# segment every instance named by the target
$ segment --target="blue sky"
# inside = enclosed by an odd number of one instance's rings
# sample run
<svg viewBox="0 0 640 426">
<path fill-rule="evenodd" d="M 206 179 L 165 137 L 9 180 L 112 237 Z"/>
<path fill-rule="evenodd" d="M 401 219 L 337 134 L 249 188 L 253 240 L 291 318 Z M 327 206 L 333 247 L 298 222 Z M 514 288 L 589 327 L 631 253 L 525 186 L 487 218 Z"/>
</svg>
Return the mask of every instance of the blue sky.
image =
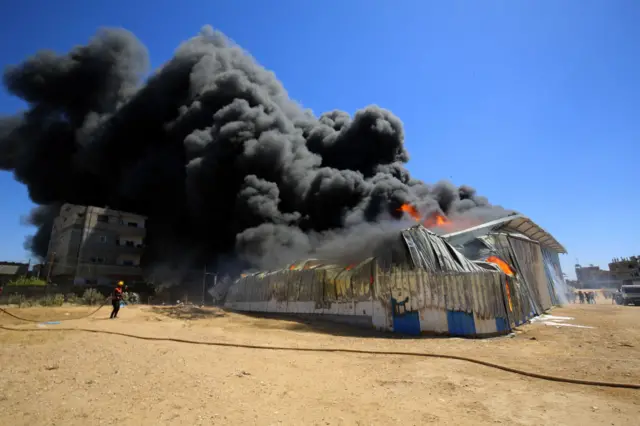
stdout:
<svg viewBox="0 0 640 426">
<path fill-rule="evenodd" d="M 3 65 L 15 63 L 42 47 L 62 52 L 89 39 L 99 26 L 122 26 L 134 32 L 149 49 L 154 68 L 168 59 L 181 41 L 196 34 L 207 23 L 226 33 L 278 76 L 292 97 L 318 114 L 335 108 L 351 112 L 373 103 L 392 110 L 405 124 L 406 144 L 412 158 L 407 166 L 414 176 L 431 183 L 443 178 L 473 186 L 493 203 L 521 211 L 549 231 L 568 248 L 569 256 L 562 256 L 563 270 L 572 277 L 574 260 L 606 266 L 611 258 L 640 254 L 640 233 L 635 216 L 639 210 L 640 130 L 640 2 L 632 1 L 401 1 L 327 0 L 320 2 L 285 0 L 266 2 L 256 0 L 200 1 L 47 1 L 25 0 L 6 5 L 0 17 L 0 56 Z M 20 225 L 20 217 L 32 207 L 25 189 L 8 173 L 0 172 L 0 260 L 24 260 L 30 256 L 21 247 L 30 229 Z M 0 92 L 0 113 L 9 115 L 22 107 L 21 102 Z"/>
</svg>

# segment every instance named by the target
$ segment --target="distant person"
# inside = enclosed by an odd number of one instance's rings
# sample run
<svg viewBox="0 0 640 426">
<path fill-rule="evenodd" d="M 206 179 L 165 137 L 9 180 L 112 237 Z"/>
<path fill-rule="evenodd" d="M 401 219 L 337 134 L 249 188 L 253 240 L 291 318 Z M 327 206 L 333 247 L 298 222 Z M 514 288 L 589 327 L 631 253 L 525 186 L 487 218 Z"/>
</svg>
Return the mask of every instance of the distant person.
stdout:
<svg viewBox="0 0 640 426">
<path fill-rule="evenodd" d="M 123 281 L 118 281 L 117 285 L 112 294 L 112 303 L 113 309 L 109 319 L 116 319 L 120 308 L 121 301 L 123 300 L 123 293 L 124 285 Z"/>
<path fill-rule="evenodd" d="M 579 291 L 578 293 L 580 304 L 584 304 L 585 300 L 585 294 L 583 292 Z"/>
</svg>

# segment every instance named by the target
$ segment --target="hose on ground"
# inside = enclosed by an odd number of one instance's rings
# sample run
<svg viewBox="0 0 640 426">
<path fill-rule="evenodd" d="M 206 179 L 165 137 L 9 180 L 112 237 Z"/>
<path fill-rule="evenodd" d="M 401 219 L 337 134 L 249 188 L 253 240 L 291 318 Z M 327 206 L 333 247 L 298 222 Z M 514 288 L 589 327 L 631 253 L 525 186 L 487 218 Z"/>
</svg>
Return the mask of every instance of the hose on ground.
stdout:
<svg viewBox="0 0 640 426">
<path fill-rule="evenodd" d="M 1 312 L 15 319 L 28 322 L 37 323 L 41 323 L 55 321 L 53 320 L 31 319 L 22 317 L 18 315 L 12 313 L 3 308 L 0 308 L 0 312 Z M 98 312 L 102 308 L 107 304 L 108 298 L 103 301 L 103 302 L 98 308 L 91 312 L 85 315 L 78 317 L 70 318 L 73 320 L 83 319 L 91 316 Z M 69 317 L 64 319 L 69 320 Z"/>
<path fill-rule="evenodd" d="M 32 329 L 23 329 L 1 326 L 0 329 L 22 332 L 34 332 L 43 331 L 47 332 L 76 331 L 99 334 L 106 334 L 150 341 L 159 341 L 212 346 L 262 350 L 283 351 L 340 353 L 372 355 L 401 356 L 448 359 L 462 361 L 476 364 L 520 375 L 538 379 L 557 382 L 592 386 L 633 389 L 640 389 L 640 384 L 612 382 L 606 382 L 568 378 L 530 372 L 473 358 L 454 355 L 418 352 L 364 350 L 340 348 L 314 348 L 254 345 L 250 344 L 215 342 L 163 337 L 151 337 L 113 331 L 78 328 Z"/>
</svg>

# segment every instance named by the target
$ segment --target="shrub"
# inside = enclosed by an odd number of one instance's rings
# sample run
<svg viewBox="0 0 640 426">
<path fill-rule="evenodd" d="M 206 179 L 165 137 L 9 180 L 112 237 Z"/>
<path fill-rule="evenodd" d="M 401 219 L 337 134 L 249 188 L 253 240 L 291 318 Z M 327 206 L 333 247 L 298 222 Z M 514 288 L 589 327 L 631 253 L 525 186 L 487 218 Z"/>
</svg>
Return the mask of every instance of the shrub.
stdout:
<svg viewBox="0 0 640 426">
<path fill-rule="evenodd" d="M 140 297 L 138 293 L 132 292 L 125 292 L 123 295 L 123 299 L 126 304 L 139 304 L 140 302 Z"/>
<path fill-rule="evenodd" d="M 47 295 L 43 297 L 36 300 L 34 304 L 37 304 L 41 306 L 46 307 L 53 306 L 53 298 L 51 295 Z"/>
<path fill-rule="evenodd" d="M 64 302 L 64 295 L 60 294 L 56 294 L 54 295 L 48 295 L 42 298 L 38 301 L 41 306 L 49 307 L 58 306 L 62 306 Z"/>
<path fill-rule="evenodd" d="M 80 303 L 80 300 L 78 296 L 74 293 L 68 293 L 65 297 L 66 302 L 72 304 L 76 304 Z"/>
<path fill-rule="evenodd" d="M 20 295 L 19 307 L 21 308 L 25 308 L 32 307 L 34 304 L 32 300 L 26 298 L 22 295 Z"/>
<path fill-rule="evenodd" d="M 23 286 L 42 287 L 46 286 L 46 281 L 44 280 L 33 277 L 20 277 L 22 278 L 17 278 L 8 282 L 6 286 Z"/>
<path fill-rule="evenodd" d="M 100 303 L 104 300 L 104 296 L 98 291 L 95 289 L 87 289 L 83 294 L 82 299 L 83 303 L 90 305 L 95 305 Z"/>
<path fill-rule="evenodd" d="M 65 297 L 64 295 L 60 293 L 56 293 L 53 298 L 54 304 L 54 306 L 61 306 L 63 305 L 65 301 Z"/>
<path fill-rule="evenodd" d="M 24 299 L 22 295 L 14 293 L 15 294 L 9 294 L 7 298 L 7 304 L 14 305 L 20 305 L 23 299 Z"/>
</svg>

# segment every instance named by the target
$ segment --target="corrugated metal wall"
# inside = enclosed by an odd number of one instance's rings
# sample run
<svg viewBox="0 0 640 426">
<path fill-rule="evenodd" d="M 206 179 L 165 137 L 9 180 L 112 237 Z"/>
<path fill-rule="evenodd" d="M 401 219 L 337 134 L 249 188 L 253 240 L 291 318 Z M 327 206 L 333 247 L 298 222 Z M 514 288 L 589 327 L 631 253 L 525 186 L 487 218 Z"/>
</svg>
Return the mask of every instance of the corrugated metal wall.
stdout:
<svg viewBox="0 0 640 426">
<path fill-rule="evenodd" d="M 403 231 L 402 235 L 410 254 L 414 267 L 429 271 L 456 272 L 464 272 L 481 271 L 482 269 L 455 249 L 445 240 L 429 231 L 425 228 L 420 226 L 416 226 Z"/>
<path fill-rule="evenodd" d="M 515 269 L 516 277 L 507 277 L 507 298 L 510 303 L 510 314 L 511 324 L 517 326 L 522 324 L 533 317 L 540 314 L 542 310 L 538 295 L 532 288 L 526 280 L 525 269 L 525 263 L 520 264 L 507 234 L 491 234 L 487 236 L 481 237 L 486 244 L 491 246 L 493 251 L 501 258 Z"/>
<path fill-rule="evenodd" d="M 549 291 L 548 282 L 544 267 L 542 252 L 538 243 L 532 241 L 519 238 L 513 236 L 509 236 L 509 241 L 527 282 L 536 296 L 536 300 L 544 312 L 552 307 L 551 295 Z"/>
<path fill-rule="evenodd" d="M 504 275 L 497 271 L 457 272 L 438 273 L 397 267 L 387 271 L 378 269 L 374 260 L 371 260 L 349 271 L 343 268 L 330 267 L 311 270 L 285 270 L 271 273 L 248 276 L 237 281 L 229 291 L 225 305 L 230 308 L 248 311 L 366 316 L 371 317 L 372 325 L 380 328 L 409 334 L 426 333 L 437 333 L 470 336 L 508 332 L 509 316 L 505 309 Z"/>
<path fill-rule="evenodd" d="M 373 327 L 409 334 L 432 333 L 466 336 L 488 335 L 508 332 L 511 324 L 518 323 L 528 316 L 532 296 L 528 294 L 526 285 L 510 289 L 518 280 L 508 281 L 506 275 L 492 267 L 485 268 L 473 263 L 440 237 L 420 226 L 416 226 L 402 232 L 401 237 L 383 248 L 389 255 L 368 259 L 352 268 L 334 265 L 324 265 L 318 260 L 300 262 L 285 270 L 251 275 L 238 280 L 228 292 L 225 305 L 230 308 L 251 311 L 322 314 L 369 317 Z M 510 256 L 515 258 L 514 250 L 509 250 Z"/>
<path fill-rule="evenodd" d="M 566 285 L 560 263 L 559 254 L 556 252 L 543 247 L 541 251 L 542 251 L 544 266 L 549 285 L 549 291 L 552 296 L 553 304 L 567 303 L 566 296 Z"/>
</svg>

